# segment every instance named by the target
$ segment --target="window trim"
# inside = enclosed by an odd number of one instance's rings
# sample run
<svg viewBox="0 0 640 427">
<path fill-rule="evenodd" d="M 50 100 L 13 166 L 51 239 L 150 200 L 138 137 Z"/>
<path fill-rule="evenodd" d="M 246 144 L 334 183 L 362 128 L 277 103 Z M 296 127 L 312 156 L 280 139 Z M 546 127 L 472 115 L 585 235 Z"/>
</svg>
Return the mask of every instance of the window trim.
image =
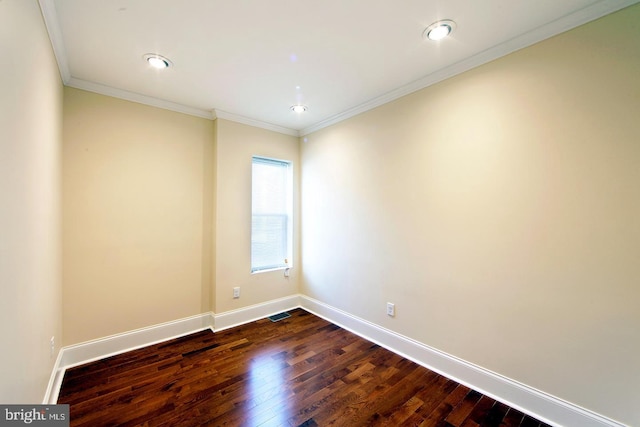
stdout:
<svg viewBox="0 0 640 427">
<path fill-rule="evenodd" d="M 293 161 L 257 155 L 253 155 L 251 159 L 252 170 L 251 205 L 251 220 L 253 224 L 254 213 L 253 180 L 253 165 L 256 163 L 261 163 L 274 165 L 278 165 L 286 167 L 286 186 L 285 190 L 286 200 L 286 216 L 287 220 L 286 243 L 286 263 L 279 265 L 266 266 L 254 268 L 253 261 L 253 238 L 254 234 L 253 225 L 251 223 L 250 236 L 250 271 L 252 275 L 256 274 L 283 270 L 287 270 L 293 267 L 293 242 L 294 224 L 293 193 L 294 189 L 293 174 Z"/>
</svg>

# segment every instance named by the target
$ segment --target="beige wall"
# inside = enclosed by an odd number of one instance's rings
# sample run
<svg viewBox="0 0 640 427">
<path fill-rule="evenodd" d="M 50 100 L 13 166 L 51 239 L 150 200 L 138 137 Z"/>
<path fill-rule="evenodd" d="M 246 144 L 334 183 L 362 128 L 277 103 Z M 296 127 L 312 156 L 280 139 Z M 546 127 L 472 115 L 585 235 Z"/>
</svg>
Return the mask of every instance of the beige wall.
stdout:
<svg viewBox="0 0 640 427">
<path fill-rule="evenodd" d="M 214 161 L 215 129 L 212 121 L 65 87 L 64 98 L 63 204 L 63 234 L 64 332 L 67 345 L 210 311 L 213 252 Z"/>
<path fill-rule="evenodd" d="M 217 156 L 218 160 L 216 186 L 217 202 L 216 213 L 216 248 L 215 313 L 220 313 L 292 295 L 297 294 L 301 263 L 299 255 L 299 221 L 294 222 L 294 242 L 293 267 L 289 278 L 285 278 L 282 271 L 276 271 L 251 274 L 250 254 L 251 218 L 251 170 L 252 156 L 256 155 L 292 161 L 294 174 L 294 218 L 299 218 L 299 174 L 300 170 L 298 138 L 221 119 L 217 119 Z M 241 287 L 241 297 L 233 300 L 233 289 L 236 285 Z"/>
<path fill-rule="evenodd" d="M 216 119 L 213 123 L 214 135 L 213 144 L 209 146 L 211 150 L 209 157 L 212 166 L 207 168 L 209 175 L 207 178 L 211 184 L 209 190 L 212 195 L 210 204 L 204 214 L 210 219 L 209 226 L 211 231 L 208 235 L 211 237 L 207 241 L 208 248 L 203 251 L 203 257 L 208 258 L 209 262 L 209 278 L 210 286 L 209 290 L 207 311 L 214 311 L 216 304 L 216 293 L 215 289 L 216 281 L 216 239 L 215 230 L 216 222 L 217 200 L 216 190 L 218 163 L 217 151 L 218 129 L 218 122 Z M 205 296 L 203 294 L 203 302 Z"/>
<path fill-rule="evenodd" d="M 66 345 L 77 343 L 210 311 L 219 313 L 297 294 L 300 265 L 297 257 L 299 242 L 297 228 L 295 235 L 294 266 L 288 279 L 279 271 L 250 275 L 251 156 L 260 155 L 294 161 L 296 204 L 298 199 L 299 147 L 298 138 L 223 120 L 210 121 L 65 87 L 64 110 L 63 230 L 64 236 L 63 280 L 64 284 L 64 328 Z M 241 286 L 241 299 L 232 299 L 233 286 Z"/>
<path fill-rule="evenodd" d="M 302 147 L 302 204 L 303 266 L 302 293 L 488 369 L 630 425 L 639 425 L 640 341 L 640 261 L 640 77 L 640 6 L 634 6 L 308 136 Z M 385 302 L 396 303 L 397 317 L 390 318 L 385 315 Z"/>
<path fill-rule="evenodd" d="M 62 145 L 62 86 L 36 0 L 0 0 L 0 66 L 0 194 L 4 195 L 0 215 L 0 322 L 6 349 L 0 356 L 0 402 L 40 402 L 55 358 L 50 355 L 49 338 L 67 345 L 214 310 L 221 313 L 301 292 L 494 371 L 633 426 L 640 423 L 635 403 L 640 400 L 638 354 L 640 254 L 640 157 L 638 112 L 640 108 L 639 5 L 614 14 L 307 137 L 301 149 L 296 138 L 219 119 L 214 122 L 68 88 L 64 90 L 64 141 Z M 300 254 L 300 219 L 296 224 L 294 267 L 288 280 L 279 272 L 250 275 L 250 175 L 252 154 L 294 161 L 296 210 L 302 194 L 304 266 Z M 395 302 L 398 314 L 393 320 L 383 315 L 385 301 Z M 242 286 L 241 299 L 232 299 L 232 287 Z"/>
<path fill-rule="evenodd" d="M 0 149 L 0 328 L 2 340 L 0 355 L 0 403 L 41 403 L 62 338 L 61 302 L 60 177 L 60 152 L 62 137 L 62 84 L 37 1 L 5 0 L 0 2 Z M 50 340 L 53 335 L 56 339 L 55 353 L 51 355 Z"/>
</svg>

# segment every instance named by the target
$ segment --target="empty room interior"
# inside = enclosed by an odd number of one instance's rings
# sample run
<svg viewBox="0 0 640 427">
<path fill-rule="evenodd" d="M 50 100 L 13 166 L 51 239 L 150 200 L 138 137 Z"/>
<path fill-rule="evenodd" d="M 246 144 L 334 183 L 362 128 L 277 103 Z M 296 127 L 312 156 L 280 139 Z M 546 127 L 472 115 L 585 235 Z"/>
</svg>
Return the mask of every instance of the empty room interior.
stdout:
<svg viewBox="0 0 640 427">
<path fill-rule="evenodd" d="M 2 333 L 0 404 L 56 404 L 66 369 L 199 331 L 222 334 L 280 312 L 310 313 L 552 426 L 640 426 L 640 5 L 635 1 L 600 0 L 487 2 L 488 11 L 469 1 L 347 2 L 274 1 L 152 1 L 0 0 L 0 195 L 0 314 Z M 259 162 L 287 166 L 290 189 L 285 260 L 272 268 L 255 267 L 255 169 Z M 451 35 L 440 41 L 428 40 L 426 28 L 442 19 Z M 167 69 L 151 69 L 149 54 Z M 499 30 L 474 18 L 483 13 Z M 403 24 L 389 35 L 383 27 Z M 142 16 L 158 22 L 139 23 Z"/>
</svg>

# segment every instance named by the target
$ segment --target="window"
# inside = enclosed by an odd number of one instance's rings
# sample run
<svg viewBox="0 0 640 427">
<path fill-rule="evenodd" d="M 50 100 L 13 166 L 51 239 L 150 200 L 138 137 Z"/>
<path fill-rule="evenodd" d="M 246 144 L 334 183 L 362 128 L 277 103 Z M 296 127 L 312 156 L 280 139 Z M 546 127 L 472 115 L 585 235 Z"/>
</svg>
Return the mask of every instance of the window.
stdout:
<svg viewBox="0 0 640 427">
<path fill-rule="evenodd" d="M 252 163 L 252 218 L 251 241 L 251 273 L 290 267 L 291 263 L 292 229 L 292 166 L 290 162 L 253 156 Z"/>
</svg>

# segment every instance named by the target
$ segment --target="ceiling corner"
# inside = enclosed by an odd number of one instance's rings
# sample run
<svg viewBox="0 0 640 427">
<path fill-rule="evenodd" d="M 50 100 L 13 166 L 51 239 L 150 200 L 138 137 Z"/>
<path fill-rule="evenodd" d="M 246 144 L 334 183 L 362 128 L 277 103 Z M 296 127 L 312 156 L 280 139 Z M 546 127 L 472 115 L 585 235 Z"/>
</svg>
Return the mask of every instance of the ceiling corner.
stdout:
<svg viewBox="0 0 640 427">
<path fill-rule="evenodd" d="M 65 47 L 61 29 L 60 27 L 54 0 L 38 0 L 45 24 L 54 53 L 62 80 L 65 85 L 71 80 L 71 76 Z"/>
<path fill-rule="evenodd" d="M 216 109 L 215 108 L 212 112 L 214 118 L 218 118 L 235 122 L 280 133 L 291 136 L 300 137 L 300 132 L 297 130 L 273 124 L 231 113 Z"/>
</svg>

